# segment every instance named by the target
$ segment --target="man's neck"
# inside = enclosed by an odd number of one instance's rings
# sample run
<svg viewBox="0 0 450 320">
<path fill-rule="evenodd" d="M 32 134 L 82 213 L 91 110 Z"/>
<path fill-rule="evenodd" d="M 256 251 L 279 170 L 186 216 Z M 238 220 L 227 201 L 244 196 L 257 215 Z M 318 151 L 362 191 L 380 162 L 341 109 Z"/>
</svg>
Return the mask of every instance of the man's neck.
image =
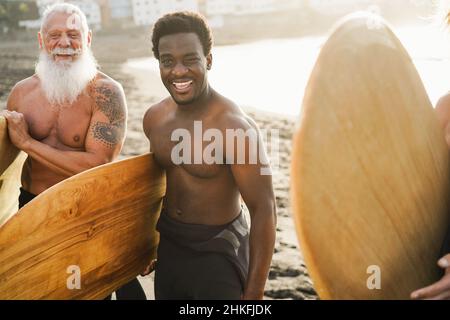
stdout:
<svg viewBox="0 0 450 320">
<path fill-rule="evenodd" d="M 187 104 L 181 105 L 177 104 L 178 110 L 184 113 L 191 115 L 195 115 L 203 113 L 207 110 L 211 100 L 213 97 L 215 93 L 215 91 L 208 85 L 203 92 L 196 100 L 189 104 Z"/>
</svg>

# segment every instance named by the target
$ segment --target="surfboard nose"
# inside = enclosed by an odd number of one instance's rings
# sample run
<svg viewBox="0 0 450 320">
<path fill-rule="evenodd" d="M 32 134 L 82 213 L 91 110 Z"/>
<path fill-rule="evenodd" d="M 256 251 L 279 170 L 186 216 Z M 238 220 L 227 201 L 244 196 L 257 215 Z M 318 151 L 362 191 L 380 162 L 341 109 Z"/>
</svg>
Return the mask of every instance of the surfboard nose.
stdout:
<svg viewBox="0 0 450 320">
<path fill-rule="evenodd" d="M 335 47 L 336 50 L 341 47 L 345 47 L 350 53 L 351 51 L 358 52 L 363 48 L 367 48 L 378 45 L 400 51 L 404 54 L 409 57 L 407 52 L 399 40 L 392 31 L 392 28 L 384 18 L 376 14 L 368 12 L 361 12 L 363 11 L 350 14 L 338 21 L 332 29 L 330 36 L 327 42 L 328 45 Z"/>
</svg>

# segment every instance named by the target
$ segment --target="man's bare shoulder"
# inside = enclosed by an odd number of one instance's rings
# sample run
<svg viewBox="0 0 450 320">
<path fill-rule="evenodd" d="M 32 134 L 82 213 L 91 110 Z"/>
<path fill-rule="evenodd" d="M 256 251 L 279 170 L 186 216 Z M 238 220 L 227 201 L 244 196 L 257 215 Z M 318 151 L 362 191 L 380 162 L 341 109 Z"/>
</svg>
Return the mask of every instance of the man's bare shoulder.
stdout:
<svg viewBox="0 0 450 320">
<path fill-rule="evenodd" d="M 10 93 L 8 98 L 7 107 L 9 110 L 13 110 L 17 111 L 18 107 L 19 107 L 22 100 L 24 98 L 29 94 L 35 90 L 40 87 L 40 81 L 37 75 L 32 76 L 22 80 L 15 84 Z"/>
<path fill-rule="evenodd" d="M 150 106 L 147 110 L 144 117 L 144 122 L 148 121 L 152 121 L 164 114 L 167 114 L 172 107 L 173 107 L 173 103 L 171 99 L 172 98 L 166 98 Z"/>
<path fill-rule="evenodd" d="M 127 112 L 127 107 L 125 95 L 122 85 L 113 79 L 99 72 L 90 86 L 90 95 L 94 101 L 97 109 L 106 115 L 111 123 L 123 122 L 126 118 Z"/>
<path fill-rule="evenodd" d="M 231 100 L 225 97 L 218 95 L 217 100 L 217 109 L 219 113 L 217 117 L 218 121 L 222 129 L 242 129 L 246 130 L 252 128 L 256 129 L 257 127 L 256 123 L 251 117 L 246 114 L 244 110 Z"/>
<path fill-rule="evenodd" d="M 124 91 L 122 85 L 117 81 L 105 74 L 101 72 L 98 72 L 92 84 L 93 89 L 94 89 L 96 93 L 97 91 L 105 88 L 108 89 L 112 90 L 118 93 L 119 94 L 124 95 Z"/>
<path fill-rule="evenodd" d="M 16 84 L 13 89 L 22 90 L 27 90 L 31 89 L 40 85 L 40 81 L 39 77 L 35 74 L 18 82 Z"/>
<path fill-rule="evenodd" d="M 145 113 L 143 120 L 143 127 L 144 131 L 147 135 L 148 137 L 148 133 L 153 124 L 161 120 L 161 117 L 168 114 L 168 112 L 172 106 L 173 103 L 170 97 L 168 97 L 150 106 Z"/>
</svg>

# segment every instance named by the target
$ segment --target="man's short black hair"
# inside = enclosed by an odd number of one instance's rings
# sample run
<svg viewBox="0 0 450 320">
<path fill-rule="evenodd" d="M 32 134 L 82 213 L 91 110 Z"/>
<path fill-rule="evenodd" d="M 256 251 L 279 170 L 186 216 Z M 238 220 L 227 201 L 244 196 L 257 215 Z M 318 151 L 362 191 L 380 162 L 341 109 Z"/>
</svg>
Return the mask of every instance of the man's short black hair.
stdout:
<svg viewBox="0 0 450 320">
<path fill-rule="evenodd" d="M 181 12 L 170 13 L 163 16 L 156 22 L 153 29 L 152 42 L 153 48 L 152 48 L 155 58 L 159 60 L 159 41 L 161 37 L 179 33 L 193 33 L 197 34 L 202 45 L 205 56 L 210 54 L 213 43 L 213 38 L 211 30 L 208 25 L 205 18 L 199 14 L 194 12 L 183 11 Z"/>
</svg>

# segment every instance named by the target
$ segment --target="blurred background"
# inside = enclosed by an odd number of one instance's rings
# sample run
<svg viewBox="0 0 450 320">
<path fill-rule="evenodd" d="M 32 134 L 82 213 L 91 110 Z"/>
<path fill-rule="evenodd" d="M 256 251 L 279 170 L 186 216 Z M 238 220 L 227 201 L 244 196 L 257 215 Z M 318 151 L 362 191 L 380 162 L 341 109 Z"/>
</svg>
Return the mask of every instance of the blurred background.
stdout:
<svg viewBox="0 0 450 320">
<path fill-rule="evenodd" d="M 55 0 L 0 0 L 0 106 L 4 103 L 7 93 L 16 81 L 32 74 L 37 53 L 36 33 L 40 25 L 40 16 L 48 4 L 59 2 L 70 2 L 79 6 L 86 14 L 91 28 L 94 32 L 93 51 L 103 71 L 111 73 L 120 79 L 125 77 L 117 71 L 123 63 L 136 72 L 150 73 L 146 89 L 157 99 L 165 95 L 165 90 L 159 84 L 157 62 L 151 58 L 151 29 L 154 22 L 165 13 L 180 10 L 191 10 L 201 12 L 208 20 L 215 35 L 214 67 L 210 75 L 211 82 L 214 87 L 240 104 L 278 113 L 297 115 L 300 111 L 300 104 L 308 77 L 327 34 L 335 22 L 348 13 L 359 10 L 368 11 L 381 15 L 390 23 L 414 59 L 433 103 L 447 90 L 450 50 L 448 35 L 443 27 L 443 13 L 447 1 L 417 0 L 239 0 L 98 0 L 94 1 L 80 0 L 63 1 Z M 234 80 L 239 74 L 239 81 Z"/>
<path fill-rule="evenodd" d="M 277 204 L 278 220 L 276 246 L 270 273 L 265 292 L 265 299 L 317 299 L 316 295 L 299 247 L 291 215 L 289 190 L 292 137 L 307 82 L 320 50 L 333 26 L 340 18 L 354 11 L 368 11 L 382 16 L 387 20 L 410 54 L 421 76 L 433 104 L 450 89 L 450 40 L 446 24 L 448 1 L 417 0 L 182 0 L 99 0 L 95 1 L 15 0 L 0 0 L 0 110 L 5 108 L 9 91 L 16 82 L 32 75 L 38 55 L 37 32 L 40 26 L 40 17 L 45 7 L 55 2 L 70 2 L 79 6 L 87 16 L 89 24 L 94 33 L 92 48 L 101 70 L 121 83 L 126 91 L 129 112 L 127 137 L 120 157 L 123 158 L 148 152 L 148 142 L 142 131 L 142 118 L 148 107 L 168 95 L 160 80 L 158 62 L 152 57 L 151 36 L 152 25 L 164 13 L 180 10 L 191 10 L 200 12 L 207 18 L 214 32 L 213 67 L 209 74 L 211 85 L 219 92 L 243 107 L 256 121 L 261 128 L 278 130 L 279 140 L 267 144 L 273 163 L 279 164 L 274 171 L 273 180 Z M 151 277 L 139 280 L 144 284 L 148 298 L 153 298 L 153 285 Z M 368 27 L 376 27 L 376 21 L 368 21 Z M 277 153 L 270 152 L 275 142 Z"/>
</svg>

